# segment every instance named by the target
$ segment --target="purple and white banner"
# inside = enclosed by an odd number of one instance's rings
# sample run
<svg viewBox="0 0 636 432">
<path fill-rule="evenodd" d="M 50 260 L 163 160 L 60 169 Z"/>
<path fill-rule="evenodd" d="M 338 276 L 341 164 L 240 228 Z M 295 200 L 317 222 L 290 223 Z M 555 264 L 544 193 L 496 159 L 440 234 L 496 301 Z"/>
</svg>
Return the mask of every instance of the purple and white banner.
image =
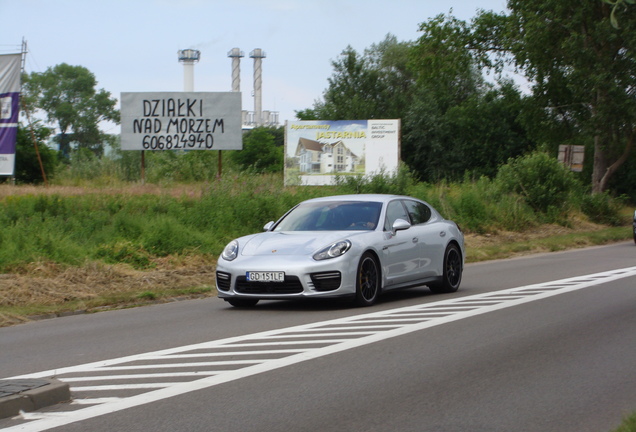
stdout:
<svg viewBox="0 0 636 432">
<path fill-rule="evenodd" d="M 16 142 L 18 125 L 20 86 L 21 60 L 21 54 L 12 54 L 8 55 L 0 55 L 0 175 L 12 176 L 14 173 Z"/>
</svg>

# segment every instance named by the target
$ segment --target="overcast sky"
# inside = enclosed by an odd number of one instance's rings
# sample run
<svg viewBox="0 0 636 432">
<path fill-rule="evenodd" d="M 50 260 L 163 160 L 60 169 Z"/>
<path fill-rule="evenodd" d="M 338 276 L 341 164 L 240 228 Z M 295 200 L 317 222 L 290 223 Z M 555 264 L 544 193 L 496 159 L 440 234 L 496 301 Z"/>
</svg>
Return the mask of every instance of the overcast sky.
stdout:
<svg viewBox="0 0 636 432">
<path fill-rule="evenodd" d="M 84 66 L 96 75 L 99 88 L 104 88 L 119 100 L 121 92 L 183 91 L 183 67 L 178 61 L 176 51 L 192 47 L 201 51 L 201 59 L 194 69 L 194 91 L 231 91 L 231 59 L 226 56 L 232 48 L 238 47 L 246 54 L 241 63 L 241 90 L 243 110 L 253 110 L 253 61 L 248 54 L 256 48 L 264 49 L 262 109 L 280 112 L 280 124 L 295 118 L 294 111 L 312 107 L 314 101 L 322 96 L 332 72 L 331 62 L 349 45 L 359 52 L 383 40 L 389 32 L 402 41 L 414 41 L 420 36 L 418 25 L 439 14 L 452 12 L 458 18 L 468 20 L 475 16 L 478 9 L 501 11 L 505 9 L 506 0 L 171 0 L 0 0 L 0 54 L 20 52 L 22 38 L 28 42 L 26 73 L 41 72 L 60 63 Z"/>
</svg>

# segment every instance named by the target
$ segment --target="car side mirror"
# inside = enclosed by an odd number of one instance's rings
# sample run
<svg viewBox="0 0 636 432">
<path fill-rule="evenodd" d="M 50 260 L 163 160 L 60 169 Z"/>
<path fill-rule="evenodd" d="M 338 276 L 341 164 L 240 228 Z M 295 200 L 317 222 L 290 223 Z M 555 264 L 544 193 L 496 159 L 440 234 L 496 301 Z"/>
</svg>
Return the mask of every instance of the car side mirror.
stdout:
<svg viewBox="0 0 636 432">
<path fill-rule="evenodd" d="M 273 221 L 271 221 L 264 225 L 263 230 L 264 231 L 270 231 L 270 230 L 273 226 L 276 223 Z"/>
<path fill-rule="evenodd" d="M 392 226 L 392 235 L 395 235 L 398 231 L 402 230 L 406 230 L 410 228 L 411 224 L 407 221 L 403 219 L 397 218 L 394 222 Z"/>
</svg>

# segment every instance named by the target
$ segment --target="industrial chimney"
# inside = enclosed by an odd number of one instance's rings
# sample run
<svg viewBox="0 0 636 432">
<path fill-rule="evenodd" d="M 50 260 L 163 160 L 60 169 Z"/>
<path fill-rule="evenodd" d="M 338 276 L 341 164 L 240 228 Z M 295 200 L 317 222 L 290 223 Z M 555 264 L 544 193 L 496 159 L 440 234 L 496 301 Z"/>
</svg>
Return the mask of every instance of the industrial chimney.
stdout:
<svg viewBox="0 0 636 432">
<path fill-rule="evenodd" d="M 254 58 L 254 111 L 255 119 L 254 119 L 256 126 L 260 126 L 263 124 L 262 111 L 262 59 L 266 57 L 265 53 L 262 49 L 256 48 L 250 54 L 250 58 Z"/>
<path fill-rule="evenodd" d="M 194 64 L 198 62 L 200 58 L 200 51 L 192 49 L 187 49 L 183 50 L 178 50 L 178 57 L 179 61 L 183 63 L 184 67 L 184 92 L 194 92 Z"/>
<path fill-rule="evenodd" d="M 234 48 L 228 52 L 228 57 L 232 59 L 232 92 L 240 92 L 240 58 L 244 57 L 244 53 L 238 48 Z"/>
</svg>

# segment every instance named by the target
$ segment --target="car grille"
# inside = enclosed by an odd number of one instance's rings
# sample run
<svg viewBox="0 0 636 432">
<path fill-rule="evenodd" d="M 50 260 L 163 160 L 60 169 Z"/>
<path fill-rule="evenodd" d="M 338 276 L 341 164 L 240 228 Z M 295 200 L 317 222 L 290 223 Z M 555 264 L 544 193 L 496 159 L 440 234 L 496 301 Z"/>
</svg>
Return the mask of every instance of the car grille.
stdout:
<svg viewBox="0 0 636 432">
<path fill-rule="evenodd" d="M 231 287 L 231 275 L 227 273 L 218 271 L 216 273 L 216 279 L 217 289 L 221 290 L 222 291 L 229 291 Z"/>
<path fill-rule="evenodd" d="M 236 283 L 235 290 L 237 293 L 252 294 L 294 294 L 303 292 L 303 287 L 298 277 L 294 276 L 285 276 L 284 282 L 248 282 L 245 276 L 236 277 Z"/>
<path fill-rule="evenodd" d="M 317 292 L 318 291 L 331 291 L 335 290 L 339 288 L 341 284 L 341 273 L 336 271 L 337 272 L 330 272 L 316 273 L 310 274 L 310 277 Z"/>
</svg>

